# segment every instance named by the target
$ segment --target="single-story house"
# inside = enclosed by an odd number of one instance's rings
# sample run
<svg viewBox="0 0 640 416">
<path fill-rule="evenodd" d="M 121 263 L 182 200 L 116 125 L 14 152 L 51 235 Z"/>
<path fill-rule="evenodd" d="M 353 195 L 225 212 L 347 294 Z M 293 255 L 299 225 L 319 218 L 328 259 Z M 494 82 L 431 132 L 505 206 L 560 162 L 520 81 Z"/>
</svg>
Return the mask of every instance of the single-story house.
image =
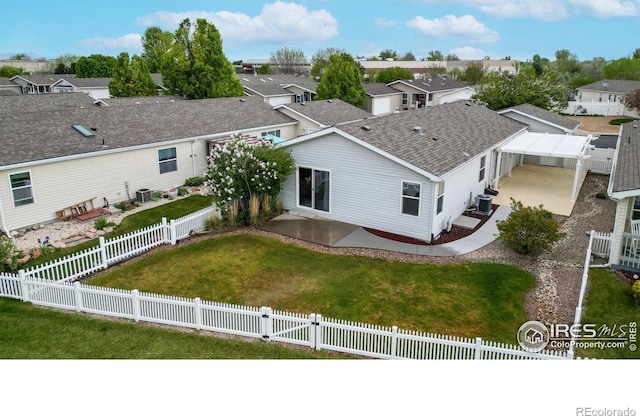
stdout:
<svg viewBox="0 0 640 416">
<path fill-rule="evenodd" d="M 577 88 L 577 93 L 574 101 L 570 101 L 568 107 L 565 111 L 570 114 L 589 115 L 617 116 L 640 117 L 638 113 L 634 111 L 626 109 L 621 102 L 622 98 L 629 92 L 636 89 L 640 89 L 640 81 L 626 80 L 601 80 Z"/>
<path fill-rule="evenodd" d="M 365 120 L 374 117 L 373 114 L 338 99 L 332 99 L 330 100 L 319 100 L 307 102 L 280 105 L 274 108 L 299 122 L 296 131 L 296 136 L 300 136 L 318 131 L 331 126 L 335 126 L 360 120 Z M 280 136 L 278 133 L 273 135 Z"/>
<path fill-rule="evenodd" d="M 327 218 L 432 242 L 474 203 L 476 195 L 484 193 L 485 188 L 494 181 L 498 148 L 526 131 L 527 126 L 517 121 L 504 117 L 485 107 L 469 103 L 457 102 L 434 107 L 402 112 L 328 128 L 284 142 L 280 146 L 290 150 L 296 165 L 296 172 L 285 182 L 281 197 L 283 208 L 300 214 Z"/>
<path fill-rule="evenodd" d="M 57 75 L 17 75 L 10 78 L 11 81 L 17 84 L 21 87 L 21 94 L 40 94 L 52 92 L 50 87 L 61 78 Z"/>
<path fill-rule="evenodd" d="M 51 92 L 54 93 L 82 92 L 90 96 L 95 99 L 104 99 L 110 97 L 109 90 L 109 84 L 113 78 L 78 78 L 74 76 L 65 76 L 62 77 L 51 85 Z"/>
<path fill-rule="evenodd" d="M 640 221 L 640 121 L 636 120 L 622 125 L 617 145 L 614 164 L 607 192 L 609 197 L 617 202 L 614 226 L 611 236 L 611 244 L 609 262 L 612 267 L 634 270 L 640 272 L 640 235 L 631 234 L 631 221 Z"/>
<path fill-rule="evenodd" d="M 579 127 L 580 123 L 567 117 L 562 116 L 554 112 L 529 104 L 523 104 L 499 110 L 497 113 L 529 125 L 529 132 L 556 134 L 574 134 Z"/>
<path fill-rule="evenodd" d="M 365 110 L 374 115 L 384 115 L 399 111 L 402 105 L 402 100 L 403 94 L 402 92 L 383 83 L 365 83 L 366 99 Z"/>
<path fill-rule="evenodd" d="M 56 220 L 58 212 L 88 200 L 95 207 L 103 207 L 136 197 L 136 191 L 141 189 L 166 190 L 182 185 L 186 178 L 203 175 L 206 165 L 207 141 L 235 134 L 261 135 L 278 129 L 283 138 L 294 138 L 297 122 L 256 97 L 225 98 L 204 100 L 130 100 L 131 105 L 98 106 L 94 104 L 65 107 L 54 101 L 69 96 L 76 100 L 84 94 L 49 94 L 50 105 L 33 106 L 43 95 L 11 97 L 0 97 L 0 109 L 13 106 L 14 110 L 0 113 L 0 141 L 4 149 L 0 157 L 0 193 L 0 229 L 6 233 L 37 224 Z"/>
<path fill-rule="evenodd" d="M 307 77 L 282 74 L 264 75 L 260 75 L 236 74 L 236 77 L 241 81 L 246 95 L 251 96 L 258 96 L 262 97 L 264 101 L 274 106 L 298 102 L 305 102 L 312 101 L 316 95 L 317 82 L 311 78 Z"/>
<path fill-rule="evenodd" d="M 440 104 L 440 98 L 446 93 L 461 92 L 456 96 L 447 102 L 462 100 L 469 100 L 475 91 L 462 82 L 439 76 L 434 78 L 410 80 L 400 80 L 389 83 L 389 86 L 403 93 L 402 98 L 401 109 L 406 110 L 432 106 Z"/>
</svg>

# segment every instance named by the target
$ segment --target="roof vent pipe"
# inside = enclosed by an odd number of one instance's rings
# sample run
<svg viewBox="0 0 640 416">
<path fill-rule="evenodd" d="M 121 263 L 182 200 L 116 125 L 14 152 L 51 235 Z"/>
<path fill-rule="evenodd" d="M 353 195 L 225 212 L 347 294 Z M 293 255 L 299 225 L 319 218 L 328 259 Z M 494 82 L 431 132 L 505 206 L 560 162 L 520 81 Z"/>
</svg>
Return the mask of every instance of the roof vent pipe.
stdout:
<svg viewBox="0 0 640 416">
<path fill-rule="evenodd" d="M 423 130 L 422 132 L 422 127 L 419 126 L 415 126 L 414 128 L 414 132 L 420 135 L 424 135 Z"/>
</svg>

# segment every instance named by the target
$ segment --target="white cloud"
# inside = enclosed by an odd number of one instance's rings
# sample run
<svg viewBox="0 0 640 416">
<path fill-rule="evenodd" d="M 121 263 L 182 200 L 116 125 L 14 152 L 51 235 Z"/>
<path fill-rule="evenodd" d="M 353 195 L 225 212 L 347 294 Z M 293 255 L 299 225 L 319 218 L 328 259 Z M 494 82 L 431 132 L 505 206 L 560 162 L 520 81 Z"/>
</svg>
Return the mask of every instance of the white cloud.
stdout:
<svg viewBox="0 0 640 416">
<path fill-rule="evenodd" d="M 474 60 L 483 59 L 487 56 L 490 56 L 490 54 L 484 50 L 473 48 L 474 47 L 464 46 L 466 47 L 455 48 L 450 50 L 448 54 L 454 54 L 462 60 Z"/>
<path fill-rule="evenodd" d="M 479 22 L 472 15 L 465 15 L 460 17 L 448 15 L 442 18 L 438 18 L 431 20 L 419 16 L 407 22 L 407 26 L 411 27 L 419 31 L 424 35 L 430 37 L 452 39 L 475 43 L 492 43 L 497 41 L 501 38 L 498 33 L 486 27 L 483 23 Z"/>
<path fill-rule="evenodd" d="M 105 50 L 124 50 L 137 52 L 142 51 L 141 35 L 132 33 L 116 38 L 106 38 L 98 37 L 81 40 L 79 43 L 92 49 Z"/>
<path fill-rule="evenodd" d="M 239 43 L 296 41 L 301 43 L 330 40 L 338 35 L 338 26 L 337 21 L 330 12 L 323 9 L 319 10 L 309 10 L 306 6 L 277 1 L 264 5 L 260 15 L 252 17 L 245 14 L 225 11 L 210 12 L 202 11 L 194 11 L 181 13 L 163 12 L 157 12 L 137 19 L 136 23 L 145 27 L 158 26 L 172 31 L 187 17 L 193 22 L 200 17 L 214 24 L 221 34 L 225 43 L 235 44 Z"/>
<path fill-rule="evenodd" d="M 388 27 L 392 27 L 396 25 L 396 22 L 393 20 L 388 19 L 380 17 L 376 17 L 375 19 L 375 23 L 377 26 Z"/>
<path fill-rule="evenodd" d="M 637 16 L 639 14 L 640 4 L 640 0 L 568 0 L 578 10 L 584 9 L 587 12 L 597 17 L 601 17 L 605 18 L 614 17 Z"/>
</svg>

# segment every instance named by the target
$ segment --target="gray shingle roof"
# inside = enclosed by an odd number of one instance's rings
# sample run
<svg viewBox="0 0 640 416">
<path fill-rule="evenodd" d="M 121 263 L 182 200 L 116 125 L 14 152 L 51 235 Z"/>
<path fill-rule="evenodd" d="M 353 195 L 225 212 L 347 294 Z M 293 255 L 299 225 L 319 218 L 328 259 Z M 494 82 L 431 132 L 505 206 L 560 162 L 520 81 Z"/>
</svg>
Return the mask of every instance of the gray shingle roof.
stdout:
<svg viewBox="0 0 640 416">
<path fill-rule="evenodd" d="M 450 171 L 516 133 L 525 129 L 526 125 L 499 115 L 487 107 L 458 102 L 392 114 L 361 122 L 353 123 L 338 127 L 343 131 L 415 166 L 434 175 L 440 176 Z M 422 128 L 422 135 L 413 130 L 417 125 Z M 366 125 L 370 130 L 362 129 Z"/>
<path fill-rule="evenodd" d="M 286 107 L 326 126 L 328 126 L 360 120 L 366 119 L 370 117 L 374 117 L 373 114 L 338 99 L 320 100 L 282 105 L 282 107 Z"/>
<path fill-rule="evenodd" d="M 618 147 L 615 169 L 612 180 L 613 184 L 612 188 L 613 192 L 621 192 L 637 190 L 640 191 L 640 122 L 634 121 L 622 125 L 620 140 Z"/>
<path fill-rule="evenodd" d="M 580 90 L 588 90 L 608 92 L 627 93 L 632 90 L 636 89 L 640 89 L 640 81 L 626 80 L 601 80 L 593 83 L 582 86 L 577 89 Z"/>
<path fill-rule="evenodd" d="M 446 79 L 435 77 L 437 78 L 427 79 L 399 80 L 388 84 L 388 85 L 393 86 L 394 84 L 401 83 L 428 93 L 440 92 L 441 91 L 446 91 L 463 88 L 467 86 L 465 83 L 456 80 Z"/>
<path fill-rule="evenodd" d="M 276 84 L 268 84 L 260 85 L 256 84 L 254 85 L 249 85 L 245 86 L 246 92 L 253 95 L 255 94 L 259 95 L 263 97 L 278 96 L 288 95 L 292 96 L 296 94 L 286 89 L 280 85 Z"/>
<path fill-rule="evenodd" d="M 108 77 L 102 78 L 79 78 L 74 75 L 65 75 L 60 78 L 68 83 L 78 88 L 108 88 L 109 84 L 113 78 Z"/>
<path fill-rule="evenodd" d="M 51 74 L 53 75 L 17 75 L 11 78 L 14 81 L 21 79 L 25 80 L 32 84 L 37 85 L 41 85 L 50 86 L 54 83 L 60 80 L 63 77 L 60 75 Z"/>
<path fill-rule="evenodd" d="M 241 82 L 243 86 L 260 85 L 267 85 L 269 84 L 285 86 L 290 85 L 294 85 L 316 92 L 317 83 L 313 78 L 283 74 L 260 75 L 236 74 L 236 76 Z"/>
<path fill-rule="evenodd" d="M 100 100 L 109 106 L 125 106 L 148 105 L 153 105 L 163 103 L 168 103 L 176 101 L 182 101 L 185 99 L 179 96 L 169 95 L 164 95 L 160 96 L 132 97 L 105 98 Z"/>
<path fill-rule="evenodd" d="M 384 95 L 397 94 L 402 94 L 402 92 L 387 85 L 383 83 L 366 83 L 364 85 L 367 95 L 372 96 Z"/>
<path fill-rule="evenodd" d="M 111 149 L 150 144 L 198 136 L 240 131 L 247 129 L 296 123 L 293 119 L 275 110 L 260 98 L 246 97 L 241 99 L 237 97 L 205 100 L 189 100 L 161 103 L 156 105 L 91 107 L 45 111 L 36 114 L 18 113 L 0 115 L 0 144 L 3 148 L 0 158 L 0 166 L 72 155 L 102 151 L 102 139 Z M 86 139 L 72 128 L 73 124 L 79 124 L 88 129 L 96 128 L 96 138 Z"/>
<path fill-rule="evenodd" d="M 94 99 L 87 94 L 80 92 L 74 93 L 58 93 L 36 94 L 27 94 L 10 96 L 0 98 L 0 115 L 9 114 L 25 114 L 43 112 L 66 109 L 78 109 L 84 107 L 91 107 Z M 33 124 L 37 123 L 32 119 Z"/>
<path fill-rule="evenodd" d="M 502 114 L 506 112 L 513 111 L 525 114 L 552 124 L 571 130 L 575 130 L 580 124 L 580 122 L 571 119 L 567 117 L 564 117 L 558 114 L 527 103 L 523 104 L 501 110 L 497 113 Z"/>
</svg>

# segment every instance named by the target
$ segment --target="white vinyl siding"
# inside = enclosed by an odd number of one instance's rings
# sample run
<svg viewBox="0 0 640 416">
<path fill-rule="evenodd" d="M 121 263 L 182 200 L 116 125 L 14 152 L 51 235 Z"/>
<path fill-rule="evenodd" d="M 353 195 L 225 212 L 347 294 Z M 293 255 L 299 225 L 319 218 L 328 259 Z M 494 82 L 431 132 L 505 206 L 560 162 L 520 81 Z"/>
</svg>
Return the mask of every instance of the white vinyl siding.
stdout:
<svg viewBox="0 0 640 416">
<path fill-rule="evenodd" d="M 327 213 L 298 206 L 297 201 L 296 175 L 291 175 L 285 182 L 281 198 L 284 209 L 307 211 L 311 214 L 325 217 L 340 221 L 424 240 L 431 239 L 431 230 L 433 187 L 429 179 L 366 148 L 336 134 L 330 135 L 285 147 L 290 152 L 298 167 L 317 167 L 331 172 L 331 212 Z M 421 185 L 421 197 L 418 216 L 402 214 L 401 181 L 409 182 Z"/>
</svg>

